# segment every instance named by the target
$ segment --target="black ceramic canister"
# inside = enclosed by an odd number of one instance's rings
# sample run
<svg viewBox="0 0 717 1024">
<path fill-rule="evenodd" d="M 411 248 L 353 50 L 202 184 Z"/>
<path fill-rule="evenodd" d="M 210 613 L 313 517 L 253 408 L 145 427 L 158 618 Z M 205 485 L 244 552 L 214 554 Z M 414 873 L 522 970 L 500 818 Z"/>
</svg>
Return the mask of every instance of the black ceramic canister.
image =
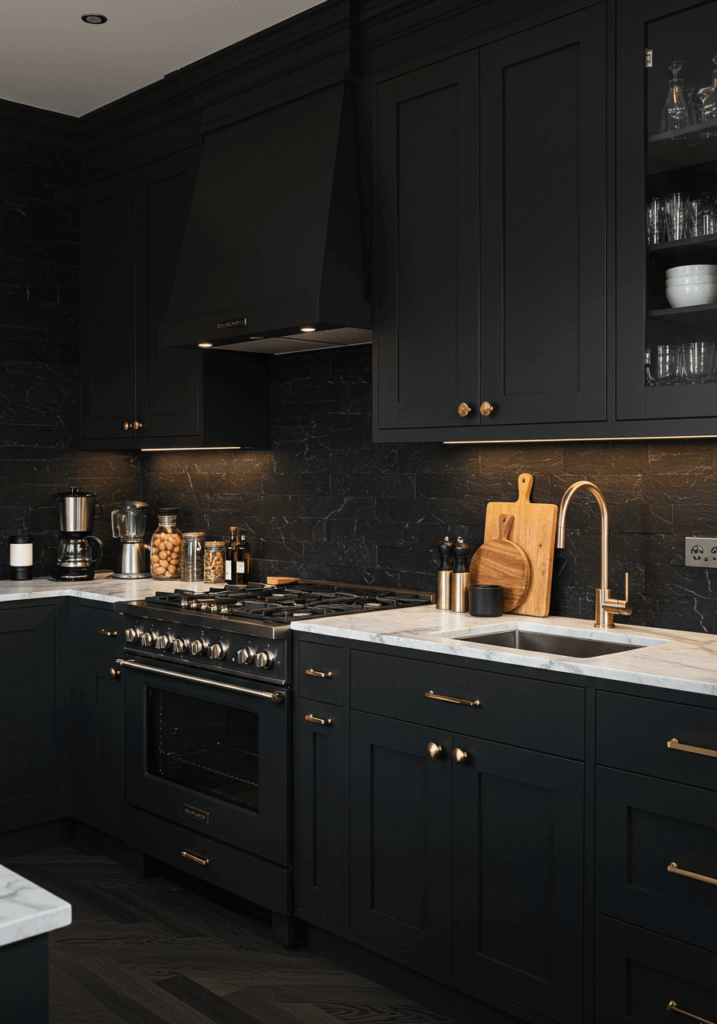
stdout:
<svg viewBox="0 0 717 1024">
<path fill-rule="evenodd" d="M 499 585 L 485 584 L 479 584 L 469 586 L 469 614 L 473 616 L 490 617 L 502 615 L 503 611 L 503 587 Z"/>
<path fill-rule="evenodd" d="M 9 551 L 10 579 L 16 581 L 24 581 L 32 579 L 33 573 L 33 537 L 28 533 L 9 537 Z"/>
</svg>

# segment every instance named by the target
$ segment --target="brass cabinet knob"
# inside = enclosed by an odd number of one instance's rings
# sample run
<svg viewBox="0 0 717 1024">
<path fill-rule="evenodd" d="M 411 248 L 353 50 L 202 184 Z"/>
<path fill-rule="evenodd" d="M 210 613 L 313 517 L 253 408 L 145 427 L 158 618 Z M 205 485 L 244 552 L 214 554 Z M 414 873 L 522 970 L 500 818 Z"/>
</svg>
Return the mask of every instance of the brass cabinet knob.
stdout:
<svg viewBox="0 0 717 1024">
<path fill-rule="evenodd" d="M 467 752 L 460 749 L 460 748 L 456 748 L 453 750 L 452 757 L 453 761 L 457 764 L 459 764 L 467 762 L 469 756 Z"/>
<path fill-rule="evenodd" d="M 134 421 L 132 425 L 133 429 L 136 430 L 142 429 L 143 425 L 142 423 L 138 421 Z"/>
<path fill-rule="evenodd" d="M 430 757 L 434 759 L 440 758 L 443 752 L 442 746 L 431 741 L 427 746 L 427 750 Z"/>
<path fill-rule="evenodd" d="M 458 405 L 457 411 L 459 416 L 464 417 L 468 416 L 473 410 L 473 407 L 468 403 L 463 402 Z"/>
<path fill-rule="evenodd" d="M 109 671 L 110 678 L 115 679 L 119 679 L 121 674 L 119 669 L 111 667 Z"/>
<path fill-rule="evenodd" d="M 494 408 L 488 401 L 484 401 L 479 408 L 480 414 L 485 417 L 491 415 L 494 410 Z"/>
<path fill-rule="evenodd" d="M 128 421 L 124 421 L 122 426 L 124 431 L 128 431 L 131 427 L 131 423 Z"/>
</svg>

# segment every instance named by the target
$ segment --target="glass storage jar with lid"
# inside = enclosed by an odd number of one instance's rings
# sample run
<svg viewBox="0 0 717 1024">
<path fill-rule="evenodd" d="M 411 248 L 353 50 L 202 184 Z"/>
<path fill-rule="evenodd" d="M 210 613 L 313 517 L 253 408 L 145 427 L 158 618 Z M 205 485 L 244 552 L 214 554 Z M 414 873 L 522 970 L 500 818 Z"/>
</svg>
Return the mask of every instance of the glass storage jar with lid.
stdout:
<svg viewBox="0 0 717 1024">
<path fill-rule="evenodd" d="M 225 566 L 225 542 L 221 540 L 207 540 L 205 544 L 204 567 L 204 581 L 210 583 L 224 582 Z"/>
<path fill-rule="evenodd" d="M 180 578 L 180 562 L 182 535 L 176 525 L 178 513 L 178 508 L 157 508 L 159 524 L 151 539 L 150 549 L 151 553 L 151 570 L 152 578 L 158 580 L 175 580 Z"/>
</svg>

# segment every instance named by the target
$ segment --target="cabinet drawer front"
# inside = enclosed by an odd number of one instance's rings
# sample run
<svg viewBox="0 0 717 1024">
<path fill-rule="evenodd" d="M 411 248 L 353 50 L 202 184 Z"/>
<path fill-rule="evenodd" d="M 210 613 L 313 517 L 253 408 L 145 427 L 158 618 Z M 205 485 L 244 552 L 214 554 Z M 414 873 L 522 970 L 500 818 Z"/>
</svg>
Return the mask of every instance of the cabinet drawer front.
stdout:
<svg viewBox="0 0 717 1024">
<path fill-rule="evenodd" d="M 584 757 L 584 692 L 580 687 L 501 675 L 471 668 L 457 668 L 409 658 L 353 651 L 351 659 L 351 699 L 353 708 L 481 738 L 580 759 Z M 451 697 L 468 703 L 446 702 L 439 697 Z M 430 691 L 436 696 L 426 697 Z"/>
<path fill-rule="evenodd" d="M 127 844 L 163 862 L 242 897 L 253 901 L 279 914 L 288 915 L 290 907 L 290 870 L 255 857 L 229 846 L 145 813 L 133 807 L 127 807 L 125 817 L 125 837 Z"/>
<path fill-rule="evenodd" d="M 690 1024 L 690 1018 L 666 1008 L 671 1001 L 688 1014 L 717 1024 L 717 978 L 714 967 L 714 955 L 683 943 L 597 915 L 596 920 L 596 984 L 595 1024 L 677 1024 L 681 1021 Z"/>
<path fill-rule="evenodd" d="M 121 656 L 124 643 L 124 617 L 114 610 L 113 606 L 97 607 L 81 604 L 78 610 L 78 641 L 79 649 L 91 653 L 105 655 L 113 658 Z"/>
<path fill-rule="evenodd" d="M 348 704 L 349 653 L 347 649 L 333 646 L 328 644 L 300 641 L 299 647 L 298 666 L 299 677 L 298 681 L 299 695 L 303 698 L 322 701 L 339 705 Z"/>
<path fill-rule="evenodd" d="M 597 839 L 596 894 L 597 908 L 602 912 L 717 952 L 717 793 L 599 767 L 597 771 L 596 829 Z"/>
<path fill-rule="evenodd" d="M 597 692 L 597 763 L 665 779 L 717 790 L 717 711 L 647 698 Z M 706 753 L 698 753 L 668 746 L 668 742 L 675 738 L 681 746 L 693 746 Z"/>
</svg>

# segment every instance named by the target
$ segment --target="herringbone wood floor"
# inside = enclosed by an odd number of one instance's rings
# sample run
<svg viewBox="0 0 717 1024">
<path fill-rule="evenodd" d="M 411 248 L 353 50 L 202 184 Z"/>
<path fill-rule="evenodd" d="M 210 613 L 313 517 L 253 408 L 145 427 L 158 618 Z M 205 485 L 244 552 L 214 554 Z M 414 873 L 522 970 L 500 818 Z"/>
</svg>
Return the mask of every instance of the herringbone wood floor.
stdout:
<svg viewBox="0 0 717 1024">
<path fill-rule="evenodd" d="M 113 860 L 74 846 L 63 845 L 3 859 L 8 867 L 69 901 L 73 907 L 73 925 L 50 934 L 50 1024 L 277 1024 L 438 1024 L 449 1019 L 299 948 L 287 950 L 273 941 L 268 923 L 247 913 L 239 913 L 160 876 L 144 879 Z"/>
</svg>

